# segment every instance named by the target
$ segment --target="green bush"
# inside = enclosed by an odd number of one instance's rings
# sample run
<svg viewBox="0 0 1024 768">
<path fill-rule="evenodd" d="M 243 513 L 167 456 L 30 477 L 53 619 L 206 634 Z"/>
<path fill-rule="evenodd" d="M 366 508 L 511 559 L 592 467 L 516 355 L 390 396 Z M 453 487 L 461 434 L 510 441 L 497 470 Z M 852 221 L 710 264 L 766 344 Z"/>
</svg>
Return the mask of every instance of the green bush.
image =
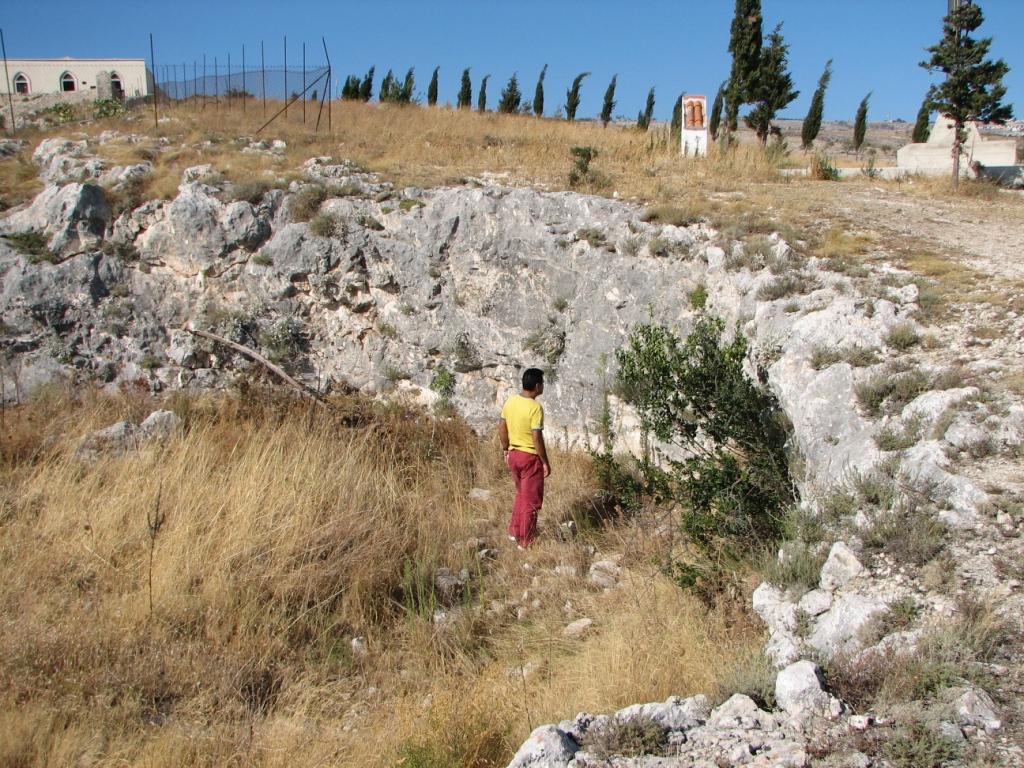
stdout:
<svg viewBox="0 0 1024 768">
<path fill-rule="evenodd" d="M 823 181 L 840 181 L 840 176 L 839 172 L 828 155 L 821 153 L 817 153 L 812 156 L 809 169 L 809 175 L 811 179 Z"/>
<path fill-rule="evenodd" d="M 121 116 L 126 114 L 127 110 L 123 102 L 118 99 L 98 99 L 93 102 L 94 117 L 97 119 Z"/>
<path fill-rule="evenodd" d="M 454 395 L 456 382 L 453 373 L 443 366 L 439 366 L 434 375 L 429 385 L 431 390 L 439 395 L 439 405 L 443 408 L 449 408 L 451 405 L 451 399 Z"/>
<path fill-rule="evenodd" d="M 42 263 L 55 263 L 57 256 L 49 250 L 48 242 L 44 234 L 33 230 L 23 232 L 13 233 L 3 236 L 15 250 L 26 256 L 28 261 L 33 264 Z"/>
<path fill-rule="evenodd" d="M 700 310 L 706 307 L 708 296 L 707 287 L 703 284 L 699 284 L 694 290 L 689 293 L 689 299 L 691 307 L 696 310 Z"/>
<path fill-rule="evenodd" d="M 52 106 L 46 111 L 55 117 L 57 123 L 62 124 L 68 123 L 74 119 L 74 110 L 71 104 L 62 102 Z"/>
<path fill-rule="evenodd" d="M 689 458 L 668 462 L 665 470 L 644 462 L 642 469 L 649 488 L 656 497 L 667 497 L 684 505 L 684 529 L 697 545 L 707 550 L 718 544 L 738 543 L 747 552 L 778 536 L 783 513 L 795 499 L 785 447 L 788 430 L 773 394 L 746 377 L 747 343 L 738 332 L 730 343 L 723 341 L 724 323 L 704 315 L 684 341 L 664 326 L 642 324 L 634 330 L 625 347 L 616 353 L 618 363 L 617 390 L 636 408 L 644 431 L 661 441 L 689 451 Z"/>
</svg>

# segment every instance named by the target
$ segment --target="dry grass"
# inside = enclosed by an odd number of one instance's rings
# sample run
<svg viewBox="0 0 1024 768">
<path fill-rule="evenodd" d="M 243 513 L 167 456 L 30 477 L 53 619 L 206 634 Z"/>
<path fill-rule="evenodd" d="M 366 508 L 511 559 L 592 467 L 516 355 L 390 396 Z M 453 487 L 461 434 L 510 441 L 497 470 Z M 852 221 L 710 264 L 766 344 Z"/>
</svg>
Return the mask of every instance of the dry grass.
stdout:
<svg viewBox="0 0 1024 768">
<path fill-rule="evenodd" d="M 453 421 L 436 421 L 411 409 L 341 402 L 336 413 L 313 412 L 275 398 L 168 401 L 186 420 L 183 432 L 166 444 L 85 461 L 74 454 L 81 435 L 120 418 L 141 419 L 155 404 L 139 393 L 112 398 L 55 390 L 37 402 L 4 413 L 0 510 L 0 607 L 11 620 L 0 625 L 0 764 L 293 765 L 299 764 L 392 765 L 403 755 L 428 756 L 436 766 L 502 766 L 532 725 L 569 716 L 582 709 L 606 710 L 637 701 L 717 689 L 717 675 L 762 642 L 758 629 L 732 605 L 711 612 L 648 565 L 650 542 L 625 522 L 590 535 L 588 542 L 561 542 L 551 533 L 594 492 L 586 457 L 555 453 L 543 541 L 524 556 L 500 544 L 512 492 L 497 449 Z M 586 543 L 623 554 L 632 573 L 623 587 L 606 594 L 552 571 L 560 563 L 587 567 Z M 447 623 L 435 624 L 432 575 L 439 565 L 471 570 L 472 588 Z M 580 642 L 562 639 L 562 627 L 581 614 L 595 619 L 594 633 Z M 479 535 L 502 550 L 493 565 L 481 565 L 464 541 Z M 491 602 L 513 599 L 528 612 L 517 621 L 513 610 L 486 611 Z M 473 485 L 495 489 L 491 502 L 467 500 Z M 368 655 L 353 654 L 350 639 L 365 636 Z M 153 536 L 148 523 L 157 507 L 165 520 Z M 508 671 L 526 663 L 539 670 L 524 678 Z M 152 614 L 148 599 L 152 554 Z"/>
</svg>

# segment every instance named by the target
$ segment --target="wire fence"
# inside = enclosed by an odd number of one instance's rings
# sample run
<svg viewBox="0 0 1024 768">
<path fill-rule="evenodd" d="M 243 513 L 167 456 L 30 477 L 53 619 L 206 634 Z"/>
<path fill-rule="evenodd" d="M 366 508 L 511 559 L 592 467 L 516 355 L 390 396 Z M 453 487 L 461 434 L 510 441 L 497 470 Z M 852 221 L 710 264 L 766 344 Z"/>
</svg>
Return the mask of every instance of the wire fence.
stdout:
<svg viewBox="0 0 1024 768">
<path fill-rule="evenodd" d="M 176 65 L 158 65 L 155 78 L 156 88 L 160 98 L 178 102 L 228 99 L 279 100 L 298 98 L 305 92 L 307 100 L 316 101 L 327 94 L 329 67 L 325 65 L 315 65 L 304 68 L 273 66 L 248 69 L 228 69 L 225 65 L 195 62 Z"/>
</svg>

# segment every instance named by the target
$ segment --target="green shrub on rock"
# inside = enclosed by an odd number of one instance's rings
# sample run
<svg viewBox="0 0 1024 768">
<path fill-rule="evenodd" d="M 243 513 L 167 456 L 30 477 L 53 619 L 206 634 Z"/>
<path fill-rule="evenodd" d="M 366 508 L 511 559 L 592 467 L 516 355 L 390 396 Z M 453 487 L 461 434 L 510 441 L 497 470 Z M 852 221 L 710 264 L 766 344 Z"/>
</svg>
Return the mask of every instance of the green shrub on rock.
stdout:
<svg viewBox="0 0 1024 768">
<path fill-rule="evenodd" d="M 739 333 L 730 343 L 723 340 L 724 323 L 711 317 L 702 317 L 685 341 L 665 327 L 651 324 L 636 327 L 625 348 L 618 351 L 618 391 L 636 408 L 644 431 L 663 443 L 683 449 L 689 458 L 667 461 L 664 469 L 645 461 L 641 468 L 653 495 L 671 498 L 685 507 L 683 528 L 697 545 L 709 549 L 720 542 L 738 542 L 746 550 L 778 535 L 783 514 L 795 497 L 785 448 L 787 433 L 777 401 L 767 389 L 750 380 L 744 372 L 748 344 Z"/>
</svg>

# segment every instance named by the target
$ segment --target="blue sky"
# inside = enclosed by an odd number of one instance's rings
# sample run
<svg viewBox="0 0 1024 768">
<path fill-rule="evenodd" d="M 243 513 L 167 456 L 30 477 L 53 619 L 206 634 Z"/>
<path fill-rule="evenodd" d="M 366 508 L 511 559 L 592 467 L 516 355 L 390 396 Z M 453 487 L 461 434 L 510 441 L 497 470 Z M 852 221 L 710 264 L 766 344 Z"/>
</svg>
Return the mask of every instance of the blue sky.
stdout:
<svg viewBox="0 0 1024 768">
<path fill-rule="evenodd" d="M 618 114 L 635 116 L 653 84 L 657 95 L 656 119 L 667 119 L 675 96 L 682 91 L 713 94 L 730 69 L 727 45 L 734 0 L 615 0 L 341 0 L 329 1 L 137 0 L 39 0 L 30 4 L 8 0 L 1 20 L 9 57 L 148 57 L 148 32 L 155 34 L 157 65 L 218 56 L 223 62 L 229 51 L 236 67 L 244 44 L 250 57 L 265 40 L 268 64 L 282 62 L 282 36 L 289 38 L 289 62 L 298 66 L 304 39 L 310 63 L 319 60 L 320 36 L 325 36 L 339 84 L 347 73 L 362 73 L 373 63 L 380 78 L 390 67 L 398 75 L 415 66 L 418 91 L 424 92 L 434 66 L 441 66 L 440 101 L 454 101 L 463 67 L 471 66 L 475 93 L 480 76 L 490 73 L 489 102 L 494 104 L 505 81 L 517 70 L 523 92 L 531 98 L 539 69 L 547 62 L 546 112 L 564 102 L 566 88 L 576 72 L 592 71 L 584 85 L 579 117 L 597 114 L 608 79 L 618 73 Z M 925 57 L 923 48 L 939 40 L 947 0 L 762 0 L 766 32 L 780 20 L 790 48 L 791 68 L 800 96 L 782 116 L 803 117 L 825 60 L 834 58 L 834 77 L 826 103 L 826 119 L 852 119 L 860 99 L 871 90 L 871 119 L 898 118 L 913 120 L 930 78 L 917 64 Z M 979 33 L 994 37 L 993 54 L 1010 64 L 1007 101 L 1020 103 L 1014 114 L 1024 117 L 1024 0 L 980 0 L 987 19 Z"/>
</svg>

